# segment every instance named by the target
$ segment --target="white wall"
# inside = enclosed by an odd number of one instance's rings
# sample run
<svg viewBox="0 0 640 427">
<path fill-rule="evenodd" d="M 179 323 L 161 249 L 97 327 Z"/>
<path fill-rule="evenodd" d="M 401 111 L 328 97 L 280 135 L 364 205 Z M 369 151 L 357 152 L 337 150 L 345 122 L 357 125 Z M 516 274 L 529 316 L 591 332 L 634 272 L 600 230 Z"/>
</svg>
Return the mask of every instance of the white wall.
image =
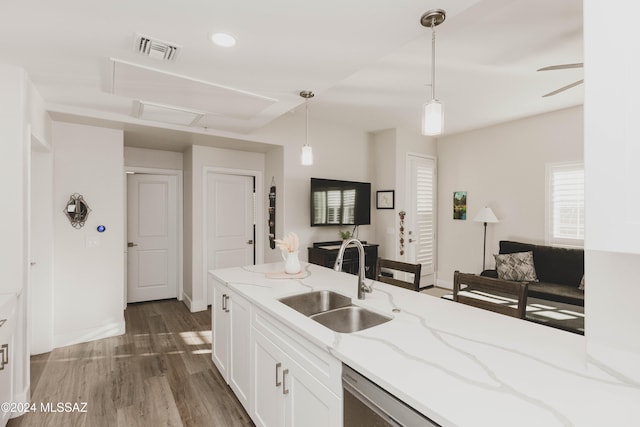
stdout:
<svg viewBox="0 0 640 427">
<path fill-rule="evenodd" d="M 640 147 L 640 105 L 638 98 L 640 83 L 637 76 L 640 71 L 640 59 L 637 54 L 637 43 L 640 33 L 635 21 L 637 5 L 623 0 L 611 0 L 606 7 L 616 11 L 616 25 L 602 25 L 601 2 L 593 0 L 584 0 L 585 30 L 585 181 L 586 194 L 585 291 L 586 331 L 590 355 L 598 360 L 610 358 L 619 370 L 639 381 L 637 364 L 640 354 L 640 336 L 636 331 L 640 322 L 638 272 L 640 261 Z M 621 352 L 616 354 L 612 348 Z"/>
<path fill-rule="evenodd" d="M 131 147 L 124 147 L 124 158 L 125 166 L 130 166 L 160 169 L 168 169 L 183 170 L 183 153 L 159 150 L 147 149 Z"/>
<path fill-rule="evenodd" d="M 0 223 L 0 234 L 4 242 L 11 242 L 0 246 L 0 291 L 5 292 L 22 289 L 26 281 L 25 270 L 25 253 L 27 242 L 27 212 L 25 202 L 28 196 L 27 182 L 28 158 L 27 146 L 26 135 L 26 128 L 27 124 L 25 115 L 26 101 L 24 93 L 26 82 L 26 77 L 22 69 L 16 67 L 1 65 L 0 70 L 0 80 L 2 97 L 0 95 L 0 140 L 0 179 L 4 184 L 2 194 L 3 206 Z"/>
<path fill-rule="evenodd" d="M 396 251 L 396 210 L 381 210 L 375 209 L 376 199 L 376 191 L 394 190 L 397 197 L 399 190 L 396 175 L 397 164 L 396 159 L 396 148 L 397 144 L 396 129 L 390 129 L 377 132 L 372 135 L 372 153 L 371 157 L 372 177 L 372 194 L 373 202 L 372 215 L 375 219 L 375 224 L 373 241 L 380 245 L 378 255 L 383 258 L 395 259 Z M 395 206 L 399 205 L 397 198 Z"/>
<path fill-rule="evenodd" d="M 314 163 L 311 167 L 300 165 L 301 148 L 304 143 L 305 131 L 304 108 L 300 108 L 292 114 L 284 116 L 253 134 L 259 138 L 274 144 L 282 145 L 284 150 L 284 184 L 278 190 L 278 197 L 283 203 L 282 209 L 278 209 L 278 217 L 282 213 L 283 226 L 278 228 L 276 232 L 278 238 L 282 238 L 286 232 L 294 232 L 300 237 L 300 260 L 308 260 L 308 254 L 306 249 L 315 242 L 340 240 L 339 232 L 353 227 L 310 227 L 309 199 L 310 181 L 311 177 L 371 182 L 370 159 L 370 135 L 362 131 L 330 123 L 321 122 L 313 119 L 313 106 L 309 106 L 309 144 L 313 147 Z M 372 215 L 372 225 L 359 226 L 359 238 L 372 241 L 375 218 Z M 376 206 L 372 196 L 372 210 Z M 277 258 L 279 254 L 271 256 Z M 264 181 L 270 181 L 270 177 Z"/>
<path fill-rule="evenodd" d="M 583 110 L 581 106 L 438 139 L 438 286 L 451 287 L 454 270 L 479 274 L 482 270 L 483 224 L 472 220 L 483 206 L 490 206 L 501 222 L 487 225 L 487 269 L 494 265 L 493 254 L 498 253 L 499 240 L 513 240 L 543 244 L 545 240 L 545 165 L 550 162 L 583 161 Z M 467 220 L 453 220 L 453 191 L 467 191 Z"/>
<path fill-rule="evenodd" d="M 123 131 L 117 130 L 54 122 L 52 129 L 52 144 L 54 151 L 54 342 L 56 347 L 122 334 L 125 330 L 123 311 L 124 299 L 123 285 L 124 271 L 124 242 Z M 78 229 L 72 227 L 62 210 L 73 193 L 81 194 L 91 209 L 85 227 Z M 106 227 L 105 233 L 100 233 L 95 229 L 99 224 Z"/>
<path fill-rule="evenodd" d="M 197 311 L 206 310 L 208 303 L 206 269 L 203 253 L 204 249 L 203 198 L 204 184 L 203 180 L 205 168 L 210 167 L 232 170 L 236 169 L 264 173 L 265 165 L 265 155 L 261 153 L 255 153 L 199 146 L 193 146 L 184 153 L 185 160 L 184 164 L 185 180 L 185 196 L 189 193 L 185 200 L 185 245 L 184 284 L 183 297 L 185 302 L 191 311 Z M 265 234 L 261 233 L 260 239 L 266 239 Z M 190 244 L 190 249 L 185 248 Z M 189 232 L 190 238 L 186 237 Z"/>
</svg>

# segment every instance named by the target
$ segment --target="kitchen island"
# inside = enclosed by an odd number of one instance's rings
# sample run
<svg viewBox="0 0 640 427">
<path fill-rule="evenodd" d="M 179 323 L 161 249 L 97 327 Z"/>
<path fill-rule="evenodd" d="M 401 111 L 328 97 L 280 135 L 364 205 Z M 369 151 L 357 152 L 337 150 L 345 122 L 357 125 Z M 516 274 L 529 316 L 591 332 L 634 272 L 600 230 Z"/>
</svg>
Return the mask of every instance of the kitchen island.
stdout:
<svg viewBox="0 0 640 427">
<path fill-rule="evenodd" d="M 595 426 L 599 425 L 640 426 L 640 387 L 637 382 L 587 355 L 585 338 L 581 336 L 369 280 L 374 290 L 363 300 L 356 300 L 356 277 L 315 265 L 303 263 L 304 278 L 269 278 L 284 269 L 282 263 L 210 271 L 213 280 L 305 339 L 309 344 L 305 351 L 329 354 L 331 358 L 348 365 L 427 417 L 443 426 Z M 393 318 L 389 322 L 354 333 L 336 333 L 279 302 L 278 298 L 326 288 L 352 298 L 353 303 Z M 256 406 L 248 402 L 245 406 L 253 419 Z"/>
</svg>

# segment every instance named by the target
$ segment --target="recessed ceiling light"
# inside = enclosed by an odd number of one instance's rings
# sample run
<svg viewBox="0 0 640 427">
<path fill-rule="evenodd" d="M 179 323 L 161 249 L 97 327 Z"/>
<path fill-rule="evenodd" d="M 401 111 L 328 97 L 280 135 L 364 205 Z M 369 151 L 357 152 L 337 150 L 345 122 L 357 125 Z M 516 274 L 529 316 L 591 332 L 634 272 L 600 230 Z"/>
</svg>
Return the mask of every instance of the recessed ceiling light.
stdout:
<svg viewBox="0 0 640 427">
<path fill-rule="evenodd" d="M 211 36 L 211 40 L 217 45 L 223 47 L 231 47 L 235 45 L 236 43 L 236 39 L 232 36 L 226 33 L 216 33 Z"/>
</svg>

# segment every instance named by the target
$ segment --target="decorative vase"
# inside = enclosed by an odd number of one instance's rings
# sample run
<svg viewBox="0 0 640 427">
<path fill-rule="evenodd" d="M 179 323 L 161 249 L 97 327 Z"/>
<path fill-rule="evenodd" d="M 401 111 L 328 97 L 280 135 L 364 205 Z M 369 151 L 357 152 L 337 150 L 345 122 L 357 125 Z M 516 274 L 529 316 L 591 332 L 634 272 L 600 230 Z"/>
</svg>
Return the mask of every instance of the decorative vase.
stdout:
<svg viewBox="0 0 640 427">
<path fill-rule="evenodd" d="M 283 251 L 282 256 L 285 262 L 285 273 L 290 274 L 296 274 L 300 272 L 301 268 L 298 255 L 298 251 L 291 252 L 287 252 Z"/>
</svg>

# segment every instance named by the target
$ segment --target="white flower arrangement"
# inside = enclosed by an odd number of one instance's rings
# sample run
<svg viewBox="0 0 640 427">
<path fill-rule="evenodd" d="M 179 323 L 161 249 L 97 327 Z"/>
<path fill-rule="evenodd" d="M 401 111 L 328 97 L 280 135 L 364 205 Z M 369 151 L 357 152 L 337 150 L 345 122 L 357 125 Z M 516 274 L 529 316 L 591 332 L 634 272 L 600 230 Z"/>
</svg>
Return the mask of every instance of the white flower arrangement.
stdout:
<svg viewBox="0 0 640 427">
<path fill-rule="evenodd" d="M 293 232 L 289 232 L 282 240 L 278 239 L 275 240 L 277 246 L 283 251 L 290 253 L 298 251 L 299 245 L 299 237 Z"/>
</svg>

